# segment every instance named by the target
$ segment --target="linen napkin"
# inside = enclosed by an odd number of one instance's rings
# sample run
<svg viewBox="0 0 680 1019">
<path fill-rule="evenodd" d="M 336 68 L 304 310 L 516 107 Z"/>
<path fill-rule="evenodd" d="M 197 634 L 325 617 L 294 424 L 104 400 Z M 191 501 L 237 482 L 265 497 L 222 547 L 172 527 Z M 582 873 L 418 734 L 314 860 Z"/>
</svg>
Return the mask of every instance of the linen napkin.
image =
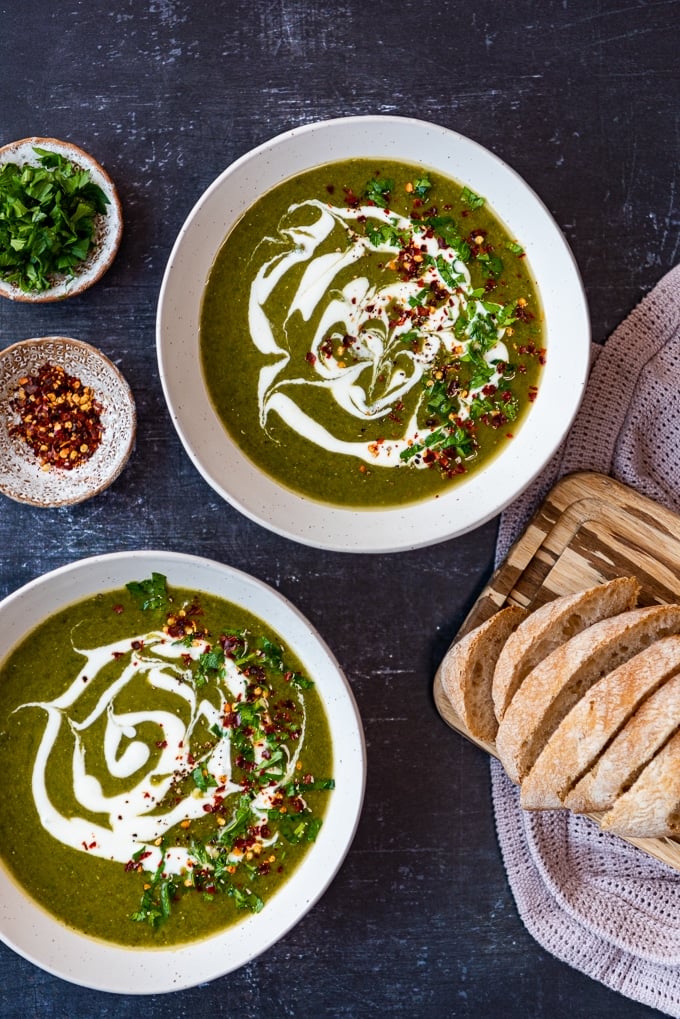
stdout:
<svg viewBox="0 0 680 1019">
<path fill-rule="evenodd" d="M 512 892 L 524 925 L 542 947 L 566 963 L 627 996 L 680 1019 L 680 873 L 603 831 L 587 818 L 564 811 L 526 812 L 520 808 L 518 792 L 495 759 L 491 764 L 493 797 L 498 837 Z M 502 516 L 496 553 L 500 563 L 550 488 L 561 475 L 585 469 L 608 474 L 677 512 L 680 508 L 680 265 L 670 271 L 613 333 L 602 348 L 593 347 L 593 361 L 583 403 L 566 441 L 539 478 Z"/>
</svg>

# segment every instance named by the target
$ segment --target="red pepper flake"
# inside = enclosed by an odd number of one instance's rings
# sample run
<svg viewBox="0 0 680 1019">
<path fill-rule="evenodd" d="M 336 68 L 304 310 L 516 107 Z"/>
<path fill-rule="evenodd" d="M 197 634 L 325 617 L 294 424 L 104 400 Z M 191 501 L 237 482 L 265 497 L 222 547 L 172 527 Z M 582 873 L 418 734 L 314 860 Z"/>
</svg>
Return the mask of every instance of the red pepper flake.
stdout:
<svg viewBox="0 0 680 1019">
<path fill-rule="evenodd" d="M 34 374 L 21 377 L 10 401 L 10 407 L 20 420 L 9 428 L 10 435 L 24 441 L 32 450 L 44 471 L 54 468 L 70 470 L 79 466 L 90 458 L 102 442 L 103 427 L 101 421 L 102 406 L 95 398 L 93 390 L 76 377 L 68 374 L 63 367 L 46 362 Z"/>
<path fill-rule="evenodd" d="M 316 364 L 317 357 L 310 351 L 306 353 L 305 358 L 308 363 L 312 365 Z"/>
<path fill-rule="evenodd" d="M 117 604 L 113 606 L 113 612 L 119 615 L 123 613 L 124 612 L 124 608 L 121 604 Z"/>
</svg>

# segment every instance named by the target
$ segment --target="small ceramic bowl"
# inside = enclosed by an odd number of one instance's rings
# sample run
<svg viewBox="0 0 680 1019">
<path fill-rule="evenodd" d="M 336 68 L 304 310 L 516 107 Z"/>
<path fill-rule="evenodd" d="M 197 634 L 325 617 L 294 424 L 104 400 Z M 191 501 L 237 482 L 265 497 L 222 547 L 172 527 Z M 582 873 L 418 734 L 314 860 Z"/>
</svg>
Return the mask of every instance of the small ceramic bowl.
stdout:
<svg viewBox="0 0 680 1019">
<path fill-rule="evenodd" d="M 42 507 L 56 507 L 81 502 L 103 491 L 117 478 L 130 456 L 136 431 L 136 408 L 129 385 L 111 361 L 97 349 L 79 340 L 57 336 L 30 339 L 17 343 L 0 352 L 0 491 L 14 500 Z M 22 379 L 33 376 L 45 364 L 57 366 L 92 390 L 94 398 L 100 406 L 101 438 L 94 453 L 70 470 L 54 466 L 46 468 L 26 440 L 12 431 L 20 423 L 20 412 L 10 404 L 17 399 Z"/>
<path fill-rule="evenodd" d="M 61 300 L 81 293 L 102 277 L 114 260 L 122 237 L 123 221 L 121 205 L 113 182 L 104 169 L 86 152 L 74 144 L 51 138 L 29 137 L 0 147 L 0 164 L 14 163 L 18 165 L 39 165 L 39 158 L 35 151 L 36 147 L 62 155 L 74 164 L 89 171 L 93 182 L 102 189 L 108 200 L 106 215 L 97 215 L 94 247 L 74 275 L 55 278 L 54 285 L 41 292 L 26 292 L 14 284 L 0 278 L 0 296 L 19 302 L 43 303 Z"/>
</svg>

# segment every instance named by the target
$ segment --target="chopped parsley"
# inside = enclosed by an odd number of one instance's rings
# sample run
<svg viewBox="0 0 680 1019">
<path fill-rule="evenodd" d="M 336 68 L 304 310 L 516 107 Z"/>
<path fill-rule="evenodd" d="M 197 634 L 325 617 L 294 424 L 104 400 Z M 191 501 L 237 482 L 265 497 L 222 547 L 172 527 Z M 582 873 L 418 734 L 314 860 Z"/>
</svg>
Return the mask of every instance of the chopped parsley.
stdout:
<svg viewBox="0 0 680 1019">
<path fill-rule="evenodd" d="M 461 199 L 471 210 L 476 210 L 484 206 L 485 202 L 484 198 L 478 195 L 466 186 L 464 186 L 461 193 Z"/>
<path fill-rule="evenodd" d="M 137 602 L 140 608 L 144 611 L 155 609 L 164 608 L 169 604 L 169 598 L 166 577 L 159 573 L 153 572 L 150 578 L 140 581 L 136 581 L 126 584 L 126 588 Z"/>
<path fill-rule="evenodd" d="M 138 907 L 131 915 L 131 920 L 156 928 L 168 921 L 175 903 L 185 895 L 198 892 L 207 903 L 222 895 L 231 899 L 237 909 L 256 913 L 264 908 L 268 892 L 268 876 L 276 877 L 287 867 L 287 847 L 315 841 L 323 822 L 314 806 L 314 796 L 333 790 L 334 779 L 306 773 L 302 765 L 306 711 L 303 695 L 291 691 L 311 689 L 313 682 L 291 665 L 285 647 L 265 634 L 227 627 L 217 635 L 202 631 L 200 637 L 189 634 L 171 643 L 181 651 L 180 682 L 190 682 L 218 717 L 194 732 L 185 765 L 181 751 L 170 787 L 157 804 L 157 810 L 174 809 L 184 801 L 200 804 L 200 814 L 191 811 L 152 845 L 142 845 L 124 868 L 130 873 L 140 875 L 143 885 Z M 174 603 L 164 575 L 155 573 L 148 579 L 127 584 L 128 590 L 145 611 Z M 189 863 L 176 874 L 168 863 L 170 849 L 185 851 Z M 163 630 L 182 613 L 173 609 Z M 148 868 L 148 857 L 157 860 L 160 846 L 160 862 Z M 191 616 L 201 607 L 191 604 Z"/>
<path fill-rule="evenodd" d="M 394 187 L 394 181 L 391 179 L 377 179 L 375 178 L 370 180 L 366 186 L 364 194 L 366 198 L 380 208 L 388 208 L 390 203 L 391 193 Z"/>
<path fill-rule="evenodd" d="M 26 292 L 43 292 L 54 284 L 56 278 L 73 276 L 94 246 L 97 217 L 105 214 L 109 200 L 102 189 L 92 181 L 90 172 L 74 164 L 58 153 L 34 147 L 39 166 L 7 163 L 0 167 L 0 278 Z"/>
</svg>

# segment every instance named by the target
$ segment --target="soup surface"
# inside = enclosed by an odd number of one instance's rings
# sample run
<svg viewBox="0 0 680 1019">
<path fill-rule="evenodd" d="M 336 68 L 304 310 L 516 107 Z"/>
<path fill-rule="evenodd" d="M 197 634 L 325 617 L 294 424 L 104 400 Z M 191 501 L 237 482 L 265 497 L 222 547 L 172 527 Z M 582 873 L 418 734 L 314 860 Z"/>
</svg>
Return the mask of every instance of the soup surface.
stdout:
<svg viewBox="0 0 680 1019">
<path fill-rule="evenodd" d="M 234 923 L 248 911 L 259 912 L 295 868 L 318 833 L 333 780 L 330 733 L 320 697 L 299 663 L 265 624 L 237 606 L 203 593 L 169 589 L 162 574 L 73 605 L 46 620 L 11 653 L 0 669 L 0 769 L 5 778 L 0 819 L 0 856 L 18 883 L 45 908 L 75 929 L 119 944 L 157 946 L 194 940 Z"/>
<path fill-rule="evenodd" d="M 284 486 L 327 503 L 361 507 L 394 505 L 426 498 L 488 461 L 513 437 L 536 394 L 545 353 L 541 307 L 520 240 L 510 236 L 482 198 L 461 184 L 418 167 L 385 161 L 357 160 L 325 165 L 283 182 L 261 197 L 234 226 L 218 253 L 208 279 L 201 312 L 200 345 L 204 379 L 213 404 L 228 433 L 250 459 Z"/>
</svg>

